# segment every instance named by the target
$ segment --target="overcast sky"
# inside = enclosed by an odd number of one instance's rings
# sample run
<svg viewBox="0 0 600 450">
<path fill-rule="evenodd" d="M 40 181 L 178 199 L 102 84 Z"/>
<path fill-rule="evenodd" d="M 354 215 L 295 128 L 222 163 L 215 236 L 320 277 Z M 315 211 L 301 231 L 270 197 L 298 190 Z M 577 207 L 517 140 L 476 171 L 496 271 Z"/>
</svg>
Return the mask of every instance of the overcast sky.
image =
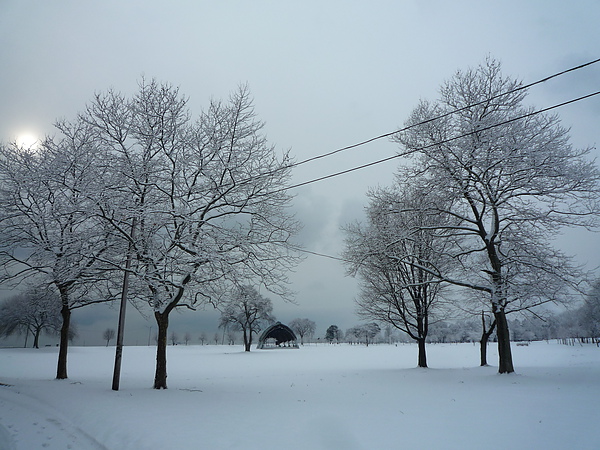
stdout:
<svg viewBox="0 0 600 450">
<path fill-rule="evenodd" d="M 73 118 L 95 93 L 111 87 L 131 95 L 142 76 L 176 84 L 187 97 L 194 116 L 214 98 L 224 98 L 241 83 L 249 83 L 259 118 L 266 122 L 265 131 L 270 142 L 301 160 L 392 131 L 401 125 L 421 98 L 436 99 L 439 85 L 459 69 L 480 64 L 488 54 L 502 61 L 504 73 L 528 82 L 600 57 L 600 4 L 597 0 L 475 1 L 353 1 L 349 0 L 289 1 L 165 1 L 0 0 L 0 141 L 52 133 L 52 123 L 58 118 Z M 398 160 L 295 189 L 294 209 L 305 228 L 298 238 L 308 250 L 338 256 L 344 244 L 340 226 L 361 217 L 368 187 L 391 184 Z M 320 336 L 331 323 L 345 329 L 359 322 L 354 315 L 356 280 L 344 276 L 344 267 L 337 261 L 309 255 L 291 276 L 297 304 L 291 306 L 273 297 L 275 315 L 284 323 L 298 316 L 315 320 Z M 393 155 L 397 147 L 386 139 L 296 168 L 292 183 L 298 183 Z M 527 101 L 543 108 L 600 89 L 600 64 L 533 88 Z M 572 127 L 572 142 L 578 146 L 594 146 L 600 142 L 600 99 L 595 98 L 557 110 L 566 126 Z M 100 342 L 103 329 L 116 326 L 116 312 L 103 308 L 76 311 L 73 318 L 81 325 L 81 343 Z M 560 245 L 590 267 L 600 266 L 600 237 L 579 231 L 567 234 Z M 190 330 L 196 339 L 201 330 L 214 335 L 218 315 L 208 312 L 173 316 L 170 326 L 181 334 Z M 154 323 L 130 308 L 126 343 L 144 343 Z"/>
</svg>

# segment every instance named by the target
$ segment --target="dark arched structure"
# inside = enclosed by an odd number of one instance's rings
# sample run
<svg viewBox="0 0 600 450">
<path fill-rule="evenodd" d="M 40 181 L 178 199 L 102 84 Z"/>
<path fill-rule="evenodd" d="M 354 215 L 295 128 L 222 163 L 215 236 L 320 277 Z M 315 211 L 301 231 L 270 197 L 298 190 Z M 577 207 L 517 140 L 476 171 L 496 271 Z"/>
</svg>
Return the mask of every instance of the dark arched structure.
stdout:
<svg viewBox="0 0 600 450">
<path fill-rule="evenodd" d="M 259 342 L 257 346 L 258 349 L 281 348 L 299 348 L 295 333 L 287 326 L 279 322 L 277 322 L 263 331 L 259 338 Z"/>
</svg>

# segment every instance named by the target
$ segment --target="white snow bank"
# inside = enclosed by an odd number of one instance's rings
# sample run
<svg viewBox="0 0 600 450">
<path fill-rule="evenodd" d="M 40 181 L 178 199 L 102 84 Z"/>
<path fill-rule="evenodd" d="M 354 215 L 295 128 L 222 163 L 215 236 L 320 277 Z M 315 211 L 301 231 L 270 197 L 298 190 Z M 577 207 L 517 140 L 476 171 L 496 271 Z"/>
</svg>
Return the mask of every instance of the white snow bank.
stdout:
<svg viewBox="0 0 600 450">
<path fill-rule="evenodd" d="M 212 346 L 177 346 L 168 348 L 168 391 L 151 390 L 154 372 L 155 351 L 154 347 L 125 347 L 120 392 L 111 391 L 114 347 L 72 347 L 69 356 L 69 380 L 53 380 L 58 349 L 0 349 L 0 382 L 11 386 L 0 386 L 0 448 L 111 449 L 321 449 L 426 448 L 597 449 L 600 438 L 598 403 L 600 396 L 600 349 L 593 347 L 570 347 L 557 344 L 536 343 L 529 346 L 512 348 L 518 374 L 498 375 L 496 367 L 477 367 L 478 347 L 471 344 L 428 346 L 429 369 L 415 369 L 416 347 L 412 345 L 387 346 L 305 346 L 298 350 L 267 350 L 244 353 L 240 347 Z M 496 358 L 494 346 L 490 346 L 490 362 Z"/>
</svg>

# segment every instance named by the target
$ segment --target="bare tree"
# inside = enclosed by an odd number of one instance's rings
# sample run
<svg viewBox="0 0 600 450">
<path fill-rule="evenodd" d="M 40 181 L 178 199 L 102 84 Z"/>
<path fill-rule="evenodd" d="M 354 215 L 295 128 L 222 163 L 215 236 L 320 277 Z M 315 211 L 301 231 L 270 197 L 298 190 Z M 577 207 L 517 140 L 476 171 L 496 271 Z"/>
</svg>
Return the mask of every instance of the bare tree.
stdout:
<svg viewBox="0 0 600 450">
<path fill-rule="evenodd" d="M 302 318 L 296 318 L 289 322 L 289 327 L 300 336 L 302 346 L 304 343 L 304 336 L 311 336 L 316 331 L 316 326 L 315 322 L 306 318 L 300 319 Z"/>
<path fill-rule="evenodd" d="M 589 149 L 575 149 L 569 143 L 568 130 L 561 126 L 557 115 L 533 114 L 533 109 L 523 106 L 526 93 L 518 81 L 502 76 L 499 62 L 490 58 L 477 68 L 459 72 L 441 87 L 441 99 L 434 103 L 422 101 L 413 112 L 407 123 L 412 128 L 395 136 L 395 140 L 403 147 L 401 154 L 414 158 L 413 174 L 427 179 L 429 188 L 446 198 L 434 211 L 442 216 L 459 220 L 459 224 L 445 229 L 448 238 L 458 243 L 450 256 L 455 260 L 456 273 L 436 273 L 441 280 L 488 294 L 490 307 L 496 321 L 500 373 L 514 372 L 506 314 L 510 310 L 527 310 L 565 295 L 564 288 L 559 295 L 551 288 L 561 285 L 576 286 L 582 275 L 565 255 L 551 246 L 552 240 L 563 227 L 597 228 L 600 174 L 594 162 L 587 160 Z M 540 280 L 557 280 L 547 288 Z M 535 295 L 520 295 L 530 289 Z"/>
<path fill-rule="evenodd" d="M 358 315 L 363 318 L 388 323 L 407 334 L 418 343 L 418 367 L 427 367 L 426 340 L 433 311 L 439 305 L 440 280 L 432 273 L 437 273 L 445 262 L 444 241 L 435 230 L 443 219 L 437 214 L 430 214 L 428 206 L 432 193 L 419 188 L 414 179 L 410 185 L 400 185 L 398 189 L 380 189 L 369 192 L 370 203 L 367 209 L 367 224 L 353 224 L 346 226 L 346 247 L 344 254 L 349 274 L 360 278 L 360 296 L 356 301 Z"/>
<path fill-rule="evenodd" d="M 15 333 L 26 333 L 25 347 L 27 344 L 27 337 L 30 333 L 33 337 L 33 342 L 32 347 L 39 348 L 39 337 L 43 330 L 49 333 L 54 333 L 61 329 L 61 318 L 60 313 L 61 305 L 60 300 L 56 294 L 50 291 L 37 288 L 31 288 L 23 293 L 7 299 L 0 305 L 0 336 L 7 337 Z"/>
<path fill-rule="evenodd" d="M 37 150 L 21 148 L 14 144 L 0 147 L 0 263 L 5 270 L 1 281 L 19 283 L 35 276 L 37 283 L 53 287 L 60 296 L 62 323 L 57 371 L 57 379 L 67 378 L 67 356 L 71 310 L 90 304 L 109 300 L 112 296 L 99 288 L 106 287 L 106 268 L 99 258 L 104 254 L 117 249 L 106 230 L 98 221 L 93 212 L 94 203 L 89 194 L 103 191 L 99 183 L 99 170 L 102 166 L 92 132 L 84 123 L 77 121 L 73 123 L 57 122 L 56 127 L 60 134 L 56 139 L 46 139 Z"/>
<path fill-rule="evenodd" d="M 231 328 L 227 328 L 226 334 L 227 340 L 227 345 L 235 345 L 237 340 L 237 331 L 235 330 L 236 326 Z"/>
<path fill-rule="evenodd" d="M 172 331 L 170 335 L 171 345 L 177 345 L 179 339 L 179 335 L 174 331 Z"/>
<path fill-rule="evenodd" d="M 201 345 L 204 345 L 207 340 L 207 336 L 206 332 L 202 331 L 200 334 L 199 339 L 201 343 Z M 217 335 L 217 339 L 218 341 L 218 337 Z"/>
<path fill-rule="evenodd" d="M 224 293 L 239 280 L 251 279 L 284 297 L 291 295 L 286 287 L 288 270 L 295 264 L 296 258 L 287 243 L 298 224 L 286 210 L 291 197 L 284 191 L 291 170 L 287 154 L 280 159 L 261 133 L 263 124 L 256 120 L 248 89 L 243 87 L 233 94 L 228 103 L 214 102 L 194 123 L 190 118 L 186 101 L 172 85 L 142 80 L 138 93 L 131 100 L 113 91 L 97 95 L 82 117 L 95 131 L 101 150 L 113 159 L 103 176 L 111 194 L 101 201 L 101 216 L 131 248 L 133 262 L 129 270 L 134 276 L 130 295 L 146 301 L 152 309 L 158 325 L 157 359 L 154 385 L 156 389 L 167 388 L 166 350 L 169 315 L 177 307 L 195 308 L 204 302 L 219 303 Z"/>
<path fill-rule="evenodd" d="M 188 344 L 192 338 L 192 336 L 190 332 L 186 332 L 184 335 L 183 340 L 186 346 Z"/>
<path fill-rule="evenodd" d="M 350 336 L 354 336 L 359 342 L 364 342 L 367 347 L 373 342 L 374 338 L 378 335 L 381 330 L 379 325 L 375 322 L 370 322 L 372 323 L 363 324 L 352 327 L 347 330 L 346 335 L 347 340 Z"/>
<path fill-rule="evenodd" d="M 110 341 L 114 338 L 116 334 L 115 330 L 111 328 L 107 328 L 103 333 L 103 337 L 106 341 L 106 346 L 108 347 Z"/>
<path fill-rule="evenodd" d="M 256 289 L 251 286 L 243 286 L 234 292 L 231 300 L 224 305 L 221 316 L 220 323 L 220 327 L 229 326 L 230 329 L 238 329 L 242 331 L 245 351 L 249 353 L 253 340 L 253 335 L 258 334 L 261 330 L 264 324 L 274 322 L 275 318 L 272 315 L 272 304 L 271 300 L 260 295 Z"/>
<path fill-rule="evenodd" d="M 582 329 L 586 337 L 591 339 L 595 342 L 597 346 L 600 346 L 600 280 L 596 280 L 586 298 L 579 315 Z"/>
</svg>

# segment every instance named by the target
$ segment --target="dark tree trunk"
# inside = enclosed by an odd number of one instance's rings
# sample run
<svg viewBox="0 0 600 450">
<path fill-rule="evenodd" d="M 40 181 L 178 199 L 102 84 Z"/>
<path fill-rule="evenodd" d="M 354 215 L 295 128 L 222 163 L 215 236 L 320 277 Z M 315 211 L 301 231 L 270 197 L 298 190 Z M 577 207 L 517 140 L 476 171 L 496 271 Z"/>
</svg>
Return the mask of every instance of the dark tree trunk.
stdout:
<svg viewBox="0 0 600 450">
<path fill-rule="evenodd" d="M 487 359 L 487 347 L 489 339 L 489 335 L 485 333 L 483 333 L 480 342 L 480 365 L 481 367 L 488 366 Z"/>
<path fill-rule="evenodd" d="M 422 367 L 427 368 L 426 347 L 426 338 L 428 330 L 428 320 L 427 313 L 423 306 L 423 298 L 419 296 L 419 300 L 415 302 L 415 304 L 417 311 L 417 333 L 416 340 L 418 344 L 418 367 Z"/>
<path fill-rule="evenodd" d="M 167 368 L 166 353 L 168 341 L 167 340 L 167 336 L 169 320 L 168 316 L 170 311 L 162 312 L 155 312 L 155 317 L 158 327 L 157 349 L 156 364 L 156 368 L 154 384 L 154 389 L 167 389 Z"/>
<path fill-rule="evenodd" d="M 41 328 L 36 328 L 34 335 L 34 340 L 33 347 L 37 349 L 39 349 L 39 337 L 41 332 Z"/>
<path fill-rule="evenodd" d="M 67 357 L 69 337 L 69 332 L 71 311 L 68 305 L 63 302 L 63 305 L 61 309 L 62 323 L 60 334 L 59 355 L 58 359 L 57 374 L 56 379 L 67 379 Z"/>
<path fill-rule="evenodd" d="M 167 385 L 166 381 L 167 377 L 167 364 L 166 355 L 168 342 L 167 337 L 169 321 L 169 313 L 176 307 L 184 292 L 184 287 L 180 287 L 177 293 L 162 313 L 155 310 L 155 317 L 158 326 L 157 343 L 156 367 L 154 385 L 154 389 L 167 389 Z M 185 286 L 191 279 L 191 275 L 186 275 L 182 282 L 182 286 Z"/>
<path fill-rule="evenodd" d="M 246 328 L 243 328 L 243 333 L 244 347 L 246 352 L 250 352 L 251 350 L 251 333 L 249 336 Z"/>
<path fill-rule="evenodd" d="M 494 312 L 494 316 L 496 321 L 498 343 L 499 365 L 499 374 L 509 373 L 513 373 L 514 371 L 510 341 L 510 336 L 505 311 L 500 309 Z"/>
<path fill-rule="evenodd" d="M 485 317 L 484 313 L 482 311 L 482 335 L 480 341 L 480 366 L 487 366 L 487 347 L 489 339 L 495 328 L 496 324 L 496 320 L 493 321 L 488 330 L 486 330 Z"/>
<path fill-rule="evenodd" d="M 417 338 L 418 348 L 418 367 L 420 367 L 427 368 L 426 345 L 425 338 L 419 338 L 418 340 Z"/>
</svg>

